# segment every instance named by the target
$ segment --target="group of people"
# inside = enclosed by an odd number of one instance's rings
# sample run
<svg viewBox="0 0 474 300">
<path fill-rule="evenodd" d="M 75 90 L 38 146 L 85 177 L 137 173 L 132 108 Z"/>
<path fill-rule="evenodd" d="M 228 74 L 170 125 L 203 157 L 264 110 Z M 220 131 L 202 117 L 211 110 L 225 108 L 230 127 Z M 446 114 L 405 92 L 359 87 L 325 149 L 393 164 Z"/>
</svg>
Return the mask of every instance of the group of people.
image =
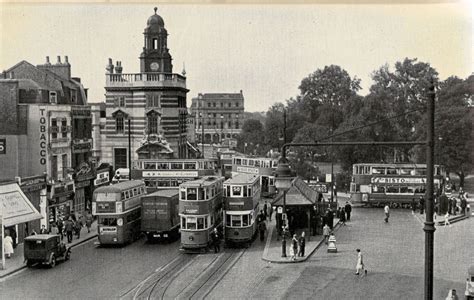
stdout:
<svg viewBox="0 0 474 300">
<path fill-rule="evenodd" d="M 306 242 L 305 237 L 305 232 L 303 231 L 298 239 L 297 234 L 293 235 L 291 243 L 291 246 L 289 250 L 290 258 L 290 260 L 296 260 L 296 257 L 304 257 L 305 255 L 305 246 Z"/>
<path fill-rule="evenodd" d="M 45 226 L 43 225 L 40 231 L 40 234 L 49 233 L 54 233 L 60 235 L 62 241 L 65 235 L 69 244 L 71 243 L 74 235 L 79 239 L 83 227 L 87 228 L 89 234 L 91 229 L 93 218 L 91 214 L 87 212 L 86 216 L 82 215 L 78 217 L 74 214 L 69 215 L 65 218 L 59 217 L 55 223 L 51 223 L 50 230 L 47 230 Z M 37 233 L 33 230 L 32 235 Z"/>
<path fill-rule="evenodd" d="M 350 202 L 348 201 L 347 200 L 345 206 L 341 207 L 339 207 L 336 213 L 336 217 L 340 218 L 339 219 L 339 222 L 343 225 L 345 225 L 346 221 L 350 221 L 352 209 L 352 206 Z"/>
</svg>

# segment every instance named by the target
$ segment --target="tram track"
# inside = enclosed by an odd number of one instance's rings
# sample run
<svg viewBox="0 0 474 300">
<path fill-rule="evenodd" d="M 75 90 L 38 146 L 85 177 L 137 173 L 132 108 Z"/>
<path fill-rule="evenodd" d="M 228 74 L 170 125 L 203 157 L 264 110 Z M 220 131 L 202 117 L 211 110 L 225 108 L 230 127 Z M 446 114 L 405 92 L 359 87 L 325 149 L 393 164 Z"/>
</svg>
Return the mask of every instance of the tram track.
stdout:
<svg viewBox="0 0 474 300">
<path fill-rule="evenodd" d="M 247 249 L 231 249 L 220 257 L 203 272 L 195 280 L 191 285 L 183 290 L 173 298 L 180 299 L 203 299 L 208 296 L 217 285 L 242 256 Z"/>
</svg>

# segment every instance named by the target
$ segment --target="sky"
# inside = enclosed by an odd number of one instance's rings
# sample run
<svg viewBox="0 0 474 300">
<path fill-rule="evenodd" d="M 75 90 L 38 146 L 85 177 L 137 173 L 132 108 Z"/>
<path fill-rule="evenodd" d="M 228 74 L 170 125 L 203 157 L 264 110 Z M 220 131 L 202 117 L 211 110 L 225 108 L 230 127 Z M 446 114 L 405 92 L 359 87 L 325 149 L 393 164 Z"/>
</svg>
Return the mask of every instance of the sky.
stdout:
<svg viewBox="0 0 474 300">
<path fill-rule="evenodd" d="M 180 73 L 185 65 L 188 90 L 188 107 L 199 93 L 225 92 L 232 93 L 243 91 L 246 111 L 267 111 L 271 105 L 299 95 L 298 87 L 302 79 L 319 68 L 333 64 L 342 66 L 352 77 L 356 76 L 362 80 L 362 95 L 367 94 L 372 81 L 370 76 L 373 71 L 388 63 L 392 71 L 395 63 L 407 57 L 430 63 L 440 74 L 441 80 L 453 75 L 466 79 L 473 71 L 473 1 L 434 4 L 374 4 L 252 5 L 130 4 L 14 4 L 0 3 L 0 71 L 8 69 L 23 59 L 35 65 L 44 63 L 47 55 L 55 63 L 57 55 L 68 56 L 72 67 L 72 77 L 81 77 L 84 87 L 89 88 L 89 102 L 104 102 L 105 68 L 108 58 L 121 61 L 124 73 L 139 72 L 139 57 L 143 46 L 143 30 L 156 5 L 168 32 L 168 47 L 173 58 L 173 72 Z"/>
</svg>

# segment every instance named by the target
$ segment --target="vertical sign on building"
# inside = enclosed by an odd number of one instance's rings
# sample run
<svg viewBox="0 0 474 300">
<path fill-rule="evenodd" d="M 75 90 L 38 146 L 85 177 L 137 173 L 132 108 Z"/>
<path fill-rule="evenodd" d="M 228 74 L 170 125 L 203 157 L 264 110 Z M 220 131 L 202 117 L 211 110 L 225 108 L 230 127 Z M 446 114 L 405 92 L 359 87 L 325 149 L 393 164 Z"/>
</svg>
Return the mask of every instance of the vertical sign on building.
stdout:
<svg viewBox="0 0 474 300">
<path fill-rule="evenodd" d="M 47 140 L 46 136 L 47 132 L 46 128 L 47 120 L 45 112 L 45 108 L 40 108 L 40 120 L 39 118 L 40 124 L 39 128 L 40 138 L 40 144 L 39 142 L 40 150 L 40 164 L 42 165 L 46 165 L 46 154 Z"/>
<path fill-rule="evenodd" d="M 0 139 L 0 154 L 6 154 L 6 139 Z"/>
</svg>

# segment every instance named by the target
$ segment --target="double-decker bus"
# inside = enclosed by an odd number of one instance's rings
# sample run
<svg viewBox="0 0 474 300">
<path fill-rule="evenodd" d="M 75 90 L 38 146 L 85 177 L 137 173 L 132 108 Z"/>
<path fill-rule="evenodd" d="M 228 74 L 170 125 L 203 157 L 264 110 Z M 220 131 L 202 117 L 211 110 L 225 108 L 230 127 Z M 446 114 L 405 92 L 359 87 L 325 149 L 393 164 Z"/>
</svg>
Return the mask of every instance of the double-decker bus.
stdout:
<svg viewBox="0 0 474 300">
<path fill-rule="evenodd" d="M 426 164 L 403 163 L 389 164 L 367 163 L 353 164 L 352 178 L 350 187 L 351 199 L 356 202 L 361 202 L 369 206 L 384 206 L 387 202 L 393 207 L 409 207 L 412 199 L 418 200 L 420 196 L 425 197 L 426 187 L 426 175 L 427 169 Z M 435 193 L 440 192 L 445 183 L 446 176 L 444 167 L 439 165 L 434 165 L 434 181 Z"/>
<path fill-rule="evenodd" d="M 139 159 L 132 170 L 132 178 L 143 180 L 149 193 L 159 190 L 166 189 L 177 189 L 181 183 L 204 176 L 216 175 L 217 163 L 215 159 Z"/>
<path fill-rule="evenodd" d="M 210 176 L 206 176 L 199 179 L 189 181 L 182 183 L 179 187 L 179 214 L 181 221 L 181 245 L 183 250 L 202 249 L 207 248 L 210 244 L 211 240 L 210 235 L 214 228 L 219 228 L 222 226 L 223 198 L 223 187 L 224 177 Z"/>
<path fill-rule="evenodd" d="M 135 240 L 140 236 L 141 208 L 141 197 L 146 194 L 145 184 L 141 181 L 137 180 L 126 181 L 112 185 L 99 187 L 94 191 L 92 207 L 92 211 L 93 215 L 98 216 L 98 237 L 100 244 L 125 244 Z"/>
<path fill-rule="evenodd" d="M 224 182 L 224 214 L 225 218 L 224 235 L 226 244 L 245 244 L 249 245 L 255 236 L 257 229 L 257 215 L 259 211 L 260 187 L 260 183 L 259 176 L 255 174 L 238 174 Z"/>
<path fill-rule="evenodd" d="M 253 174 L 259 175 L 260 177 L 261 195 L 264 197 L 270 197 L 276 193 L 275 182 L 275 178 L 274 173 L 276 169 L 278 163 L 278 159 L 266 158 L 235 157 L 232 160 L 232 176 L 240 173 Z"/>
</svg>

